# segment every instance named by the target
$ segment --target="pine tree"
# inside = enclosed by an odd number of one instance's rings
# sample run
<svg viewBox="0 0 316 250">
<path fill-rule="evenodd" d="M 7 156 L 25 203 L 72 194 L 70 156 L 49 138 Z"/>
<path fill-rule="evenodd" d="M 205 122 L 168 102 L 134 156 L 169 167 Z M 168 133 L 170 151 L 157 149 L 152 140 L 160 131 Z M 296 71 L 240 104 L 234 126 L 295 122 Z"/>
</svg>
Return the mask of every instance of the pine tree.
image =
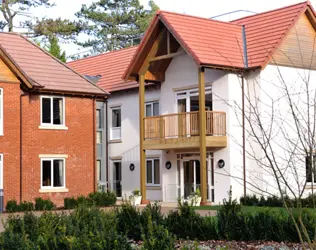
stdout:
<svg viewBox="0 0 316 250">
<path fill-rule="evenodd" d="M 58 59 L 63 62 L 66 62 L 67 59 L 65 51 L 62 51 L 60 47 L 58 42 L 58 38 L 55 36 L 51 35 L 48 40 L 49 42 L 50 43 L 46 46 L 44 46 L 45 51 L 46 50 L 52 55 Z"/>
<path fill-rule="evenodd" d="M 150 21 L 155 13 L 159 8 L 152 0 L 149 3 L 149 10 L 146 10 L 139 2 L 139 0 L 100 0 L 93 3 L 89 6 L 83 5 L 80 11 L 76 13 L 76 16 L 89 24 L 82 30 L 91 37 L 86 41 L 76 43 L 86 48 L 91 48 L 95 52 L 101 52 L 120 49 L 126 47 L 139 43 L 143 34 L 147 28 Z"/>
</svg>

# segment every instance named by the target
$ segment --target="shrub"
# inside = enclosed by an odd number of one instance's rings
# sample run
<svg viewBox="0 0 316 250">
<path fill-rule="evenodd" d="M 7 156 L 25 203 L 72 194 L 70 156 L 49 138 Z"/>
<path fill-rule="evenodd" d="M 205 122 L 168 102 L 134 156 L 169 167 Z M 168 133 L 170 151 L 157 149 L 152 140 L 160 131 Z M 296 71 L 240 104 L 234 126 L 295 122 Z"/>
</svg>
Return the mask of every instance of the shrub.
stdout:
<svg viewBox="0 0 316 250">
<path fill-rule="evenodd" d="M 116 201 L 116 196 L 114 192 L 97 192 L 93 193 L 90 193 L 88 197 L 90 198 L 94 205 L 101 207 L 105 207 L 115 205 Z"/>
<path fill-rule="evenodd" d="M 48 200 L 39 197 L 37 198 L 35 198 L 35 210 L 38 211 L 45 211 L 45 210 L 49 211 L 54 209 L 55 207 L 54 203 L 51 200 L 47 199 Z"/>
<path fill-rule="evenodd" d="M 115 212 L 117 221 L 117 231 L 125 235 L 130 239 L 139 240 L 141 240 L 141 227 L 142 229 L 141 221 L 141 215 L 139 211 L 129 203 L 128 202 L 124 202 L 121 207 L 117 208 L 116 208 Z"/>
<path fill-rule="evenodd" d="M 73 197 L 68 197 L 64 199 L 64 208 L 67 209 L 72 209 L 76 208 L 78 204 L 76 199 Z"/>
<path fill-rule="evenodd" d="M 6 207 L 6 211 L 11 213 L 18 212 L 19 212 L 19 206 L 16 200 L 11 200 L 7 202 Z"/>
<path fill-rule="evenodd" d="M 25 202 L 20 203 L 19 208 L 20 211 L 33 211 L 34 209 L 34 204 L 31 202 L 23 201 Z"/>
<path fill-rule="evenodd" d="M 146 227 L 142 229 L 143 233 L 142 235 L 143 243 L 143 249 L 150 250 L 163 249 L 170 250 L 175 249 L 175 236 L 174 236 L 168 232 L 168 230 L 161 225 L 157 225 L 156 223 L 153 223 L 152 219 L 150 214 L 146 214 L 147 216 L 147 223 Z"/>
</svg>

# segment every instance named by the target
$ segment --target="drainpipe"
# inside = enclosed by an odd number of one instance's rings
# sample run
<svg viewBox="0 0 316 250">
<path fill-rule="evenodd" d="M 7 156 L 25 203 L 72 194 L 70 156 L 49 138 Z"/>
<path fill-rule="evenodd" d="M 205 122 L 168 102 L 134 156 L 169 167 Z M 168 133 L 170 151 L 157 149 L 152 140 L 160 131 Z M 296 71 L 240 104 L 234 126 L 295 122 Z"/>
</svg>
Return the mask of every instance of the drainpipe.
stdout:
<svg viewBox="0 0 316 250">
<path fill-rule="evenodd" d="M 245 146 L 246 148 L 245 135 L 245 98 L 244 77 L 244 73 L 243 71 L 241 76 L 242 84 L 242 141 L 243 147 L 242 145 L 243 151 L 243 173 L 244 191 L 244 195 L 245 197 L 247 193 L 246 188 L 246 151 Z M 246 69 L 248 68 L 248 64 L 247 45 L 246 34 L 245 25 L 243 25 L 242 28 L 243 51 L 244 63 L 244 68 Z"/>
<path fill-rule="evenodd" d="M 96 172 L 96 153 L 97 155 L 96 146 L 96 99 L 92 98 L 93 112 L 93 164 L 94 168 L 93 169 L 93 191 L 96 192 L 97 190 Z"/>
<path fill-rule="evenodd" d="M 106 145 L 106 158 L 105 156 L 106 162 L 105 160 L 106 168 L 106 177 L 107 189 L 109 189 L 109 182 L 108 184 L 109 178 L 109 163 L 108 158 L 109 160 L 108 153 L 108 145 L 109 147 L 108 138 L 108 107 L 108 101 L 106 98 L 105 105 L 105 117 L 103 121 L 105 125 Z"/>
<path fill-rule="evenodd" d="M 23 147 L 22 142 L 23 144 L 23 138 L 22 134 L 23 130 L 22 128 L 23 122 L 23 116 L 22 111 L 23 113 L 22 107 L 23 109 L 22 101 L 23 97 L 28 95 L 28 93 L 26 92 L 22 92 L 24 93 L 20 94 L 20 202 L 24 201 L 23 200 L 22 182 L 23 178 L 23 166 L 22 168 L 23 162 L 23 158 L 22 160 L 23 154 Z"/>
</svg>

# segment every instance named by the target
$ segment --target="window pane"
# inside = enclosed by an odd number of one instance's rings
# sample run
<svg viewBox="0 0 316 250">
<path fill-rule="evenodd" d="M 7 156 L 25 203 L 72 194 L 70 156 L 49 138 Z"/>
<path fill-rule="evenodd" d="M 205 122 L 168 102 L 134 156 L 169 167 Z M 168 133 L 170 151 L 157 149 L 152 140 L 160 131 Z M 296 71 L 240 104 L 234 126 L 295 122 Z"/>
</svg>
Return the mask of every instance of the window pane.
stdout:
<svg viewBox="0 0 316 250">
<path fill-rule="evenodd" d="M 306 159 L 306 182 L 312 182 L 312 166 L 310 157 L 307 156 Z"/>
<path fill-rule="evenodd" d="M 112 127 L 121 127 L 121 110 L 119 109 L 113 109 L 112 112 Z"/>
<path fill-rule="evenodd" d="M 97 144 L 101 144 L 102 142 L 102 132 L 101 131 L 97 131 L 97 139 L 96 137 Z"/>
<path fill-rule="evenodd" d="M 114 162 L 113 175 L 113 180 L 117 182 L 117 181 L 121 181 L 121 162 Z"/>
<path fill-rule="evenodd" d="M 42 101 L 42 123 L 51 123 L 51 99 L 49 98 L 43 98 Z"/>
<path fill-rule="evenodd" d="M 63 99 L 61 98 L 53 98 L 53 124 L 56 125 L 62 125 L 63 123 Z"/>
<path fill-rule="evenodd" d="M 159 116 L 159 103 L 157 102 L 155 103 L 153 103 L 153 116 Z"/>
<path fill-rule="evenodd" d="M 55 160 L 53 161 L 54 167 L 53 171 L 54 179 L 53 177 L 54 185 L 52 186 L 57 187 L 63 187 L 64 185 L 64 161 L 62 160 Z"/>
<path fill-rule="evenodd" d="M 152 176 L 152 161 L 150 160 L 148 161 L 147 162 L 147 167 L 146 165 L 147 171 L 146 170 L 147 175 L 147 182 L 148 184 L 152 184 L 153 183 Z"/>
<path fill-rule="evenodd" d="M 102 110 L 98 109 L 96 111 L 96 124 L 97 128 L 101 128 L 101 111 Z"/>
<path fill-rule="evenodd" d="M 151 104 L 146 104 L 146 112 L 145 116 L 148 117 L 152 116 L 152 110 L 151 106 L 152 108 Z"/>
<path fill-rule="evenodd" d="M 160 184 L 160 161 L 158 160 L 154 160 L 154 184 Z"/>
<path fill-rule="evenodd" d="M 97 175 L 98 181 L 101 181 L 101 160 L 97 160 Z"/>
<path fill-rule="evenodd" d="M 47 186 L 51 186 L 51 161 L 42 161 L 42 185 L 43 187 Z"/>
</svg>

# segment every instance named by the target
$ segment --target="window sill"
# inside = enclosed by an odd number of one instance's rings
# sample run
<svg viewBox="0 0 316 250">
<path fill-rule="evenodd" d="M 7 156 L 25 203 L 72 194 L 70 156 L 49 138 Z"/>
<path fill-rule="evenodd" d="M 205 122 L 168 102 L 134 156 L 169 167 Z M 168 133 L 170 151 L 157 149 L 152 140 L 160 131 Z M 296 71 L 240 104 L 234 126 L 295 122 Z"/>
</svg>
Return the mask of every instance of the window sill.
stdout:
<svg viewBox="0 0 316 250">
<path fill-rule="evenodd" d="M 45 126 L 47 125 L 42 125 L 38 127 L 40 128 L 38 129 L 49 130 L 68 130 L 68 127 L 64 126 L 57 126 L 49 125 Z"/>
<path fill-rule="evenodd" d="M 57 192 L 61 193 L 65 193 L 69 191 L 67 188 L 51 188 L 47 189 L 39 189 L 39 192 L 42 193 L 59 193 Z"/>
<path fill-rule="evenodd" d="M 114 140 L 110 140 L 109 143 L 122 143 L 122 139 L 112 139 Z"/>
<path fill-rule="evenodd" d="M 316 190 L 316 183 L 314 183 L 312 187 L 312 184 L 306 184 L 306 185 L 305 189 L 308 190 L 312 190 L 312 189 Z"/>
<path fill-rule="evenodd" d="M 153 186 L 147 185 L 146 188 L 148 190 L 161 190 L 161 186 Z"/>
</svg>

